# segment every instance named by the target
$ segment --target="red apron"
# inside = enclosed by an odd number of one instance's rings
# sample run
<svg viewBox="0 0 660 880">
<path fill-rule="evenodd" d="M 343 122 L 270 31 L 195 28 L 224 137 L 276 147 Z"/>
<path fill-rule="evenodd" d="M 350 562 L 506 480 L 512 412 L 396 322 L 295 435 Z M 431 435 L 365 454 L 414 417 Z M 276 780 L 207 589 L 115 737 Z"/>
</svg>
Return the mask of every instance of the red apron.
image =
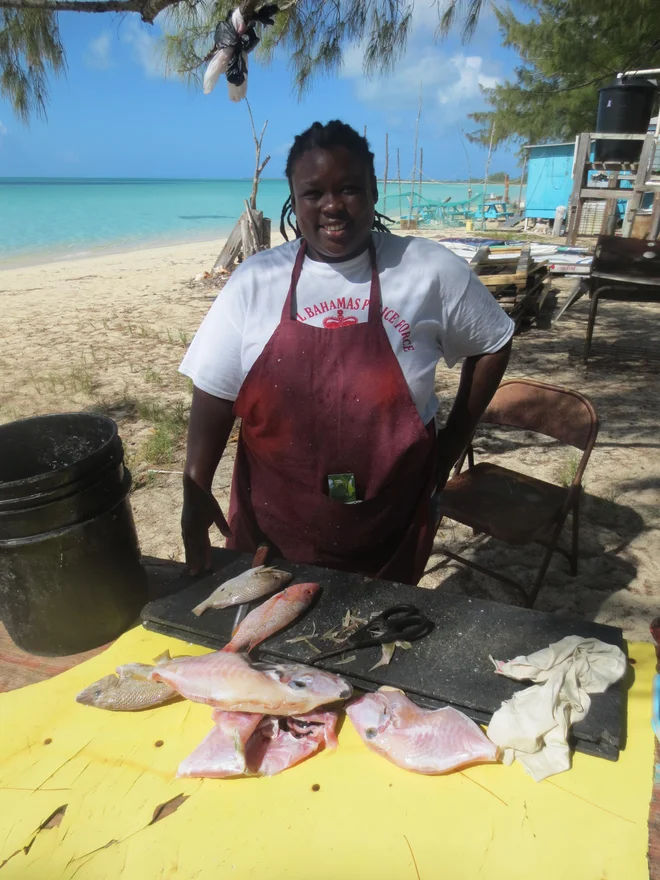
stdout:
<svg viewBox="0 0 660 880">
<path fill-rule="evenodd" d="M 235 414 L 242 419 L 232 486 L 229 519 L 232 536 L 226 546 L 252 553 L 264 537 L 282 557 L 295 562 L 312 564 L 410 583 L 419 581 L 433 546 L 434 532 L 431 522 L 430 500 L 436 483 L 436 435 L 434 421 L 424 427 L 382 322 L 381 292 L 373 243 L 369 247 L 372 271 L 368 321 L 329 329 L 300 322 L 296 317 L 296 292 L 307 245 L 302 240 L 279 324 L 245 379 L 235 404 Z M 354 473 L 359 503 L 347 504 L 329 497 L 327 476 L 342 473 Z"/>
</svg>

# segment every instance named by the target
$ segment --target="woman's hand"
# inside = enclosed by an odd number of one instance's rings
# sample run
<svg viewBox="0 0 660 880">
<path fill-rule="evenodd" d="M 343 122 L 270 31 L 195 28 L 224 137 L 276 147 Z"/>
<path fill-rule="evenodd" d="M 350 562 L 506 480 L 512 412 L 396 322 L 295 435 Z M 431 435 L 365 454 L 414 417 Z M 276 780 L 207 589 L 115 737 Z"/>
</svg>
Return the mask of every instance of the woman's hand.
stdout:
<svg viewBox="0 0 660 880">
<path fill-rule="evenodd" d="M 217 501 L 212 494 L 201 487 L 188 475 L 184 473 L 183 484 L 183 504 L 181 522 L 186 561 L 192 576 L 211 569 L 211 548 L 209 529 L 215 523 L 223 535 L 227 538 L 231 534 L 227 522 Z"/>
<path fill-rule="evenodd" d="M 194 386 L 188 430 L 187 454 L 183 480 L 183 505 L 181 522 L 186 561 L 192 575 L 211 569 L 211 547 L 209 535 L 209 529 L 214 522 L 225 537 L 229 537 L 231 533 L 226 520 L 211 490 L 213 478 L 234 422 L 233 402 L 211 396 Z"/>
<path fill-rule="evenodd" d="M 472 439 L 474 430 L 496 391 L 508 364 L 511 347 L 511 340 L 496 353 L 467 357 L 463 364 L 458 392 L 444 428 L 438 431 L 437 483 L 439 492 L 444 486 L 452 469 Z"/>
</svg>

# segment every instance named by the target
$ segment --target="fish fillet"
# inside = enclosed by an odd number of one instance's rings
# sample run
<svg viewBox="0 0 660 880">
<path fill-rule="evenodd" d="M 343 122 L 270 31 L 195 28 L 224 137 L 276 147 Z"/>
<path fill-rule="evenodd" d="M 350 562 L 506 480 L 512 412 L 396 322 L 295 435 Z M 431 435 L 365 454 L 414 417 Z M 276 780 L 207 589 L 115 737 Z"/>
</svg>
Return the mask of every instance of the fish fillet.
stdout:
<svg viewBox="0 0 660 880">
<path fill-rule="evenodd" d="M 308 758 L 324 746 L 332 749 L 336 743 L 335 727 L 338 716 L 335 712 L 310 713 L 297 719 L 213 710 L 215 726 L 194 752 L 180 764 L 177 776 L 224 778 L 240 776 L 271 776 L 281 772 Z"/>
<path fill-rule="evenodd" d="M 212 714 L 215 725 L 211 731 L 195 750 L 180 764 L 177 773 L 177 777 L 193 777 L 226 778 L 244 775 L 247 771 L 245 750 L 248 740 L 262 720 L 262 716 L 255 714 L 216 711 Z"/>
<path fill-rule="evenodd" d="M 474 763 L 499 761 L 499 750 L 472 720 L 452 707 L 430 710 L 422 709 L 408 699 L 402 691 L 382 687 L 377 693 L 365 695 L 347 707 L 347 713 L 356 730 L 369 749 L 381 754 L 397 766 L 423 774 L 440 774 Z"/>
</svg>

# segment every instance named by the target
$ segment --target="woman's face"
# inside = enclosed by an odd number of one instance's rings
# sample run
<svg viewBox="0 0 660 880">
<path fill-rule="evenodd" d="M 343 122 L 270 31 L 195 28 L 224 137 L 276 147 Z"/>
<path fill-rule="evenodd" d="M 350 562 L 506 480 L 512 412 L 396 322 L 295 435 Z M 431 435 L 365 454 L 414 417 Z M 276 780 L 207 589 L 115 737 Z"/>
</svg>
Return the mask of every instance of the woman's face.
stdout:
<svg viewBox="0 0 660 880">
<path fill-rule="evenodd" d="M 342 146 L 330 150 L 316 149 L 305 152 L 297 161 L 292 171 L 291 188 L 292 204 L 301 234 L 307 240 L 309 256 L 313 259 L 328 262 L 348 260 L 367 248 L 374 219 L 374 206 L 378 196 L 375 180 L 371 176 L 367 163 Z"/>
</svg>

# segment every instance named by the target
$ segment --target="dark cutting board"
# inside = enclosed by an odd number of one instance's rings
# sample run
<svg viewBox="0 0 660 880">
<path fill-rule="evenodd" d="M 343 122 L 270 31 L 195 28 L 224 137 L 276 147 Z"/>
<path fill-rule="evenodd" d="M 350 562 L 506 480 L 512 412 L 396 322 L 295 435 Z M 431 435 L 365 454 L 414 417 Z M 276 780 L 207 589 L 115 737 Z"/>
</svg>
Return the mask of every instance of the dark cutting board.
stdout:
<svg viewBox="0 0 660 880">
<path fill-rule="evenodd" d="M 421 609 L 435 624 L 433 632 L 408 650 L 397 649 L 390 665 L 369 671 L 381 656 L 380 647 L 357 651 L 354 662 L 337 665 L 338 656 L 323 663 L 323 667 L 345 676 L 356 686 L 370 691 L 384 685 L 401 688 L 416 702 L 430 708 L 453 705 L 478 722 L 487 724 L 494 711 L 517 690 L 529 686 L 495 674 L 489 655 L 501 661 L 532 653 L 568 635 L 593 637 L 625 649 L 622 631 L 617 628 L 463 596 L 309 566 L 275 560 L 271 563 L 293 573 L 295 582 L 318 582 L 322 588 L 316 601 L 303 617 L 262 644 L 255 653 L 262 659 L 308 661 L 314 654 L 305 642 L 289 643 L 288 639 L 315 631 L 319 635 L 337 627 L 348 609 L 364 619 L 395 604 L 410 603 Z M 237 608 L 207 611 L 198 618 L 190 610 L 221 583 L 250 567 L 252 558 L 245 553 L 213 574 L 191 583 L 189 576 L 182 576 L 182 591 L 147 604 L 142 613 L 144 627 L 212 648 L 221 648 L 229 641 Z M 602 694 L 593 695 L 588 717 L 573 727 L 574 746 L 584 752 L 615 760 L 623 746 L 626 684 L 625 679 Z M 322 650 L 330 650 L 333 643 L 317 639 L 312 642 Z"/>
</svg>

